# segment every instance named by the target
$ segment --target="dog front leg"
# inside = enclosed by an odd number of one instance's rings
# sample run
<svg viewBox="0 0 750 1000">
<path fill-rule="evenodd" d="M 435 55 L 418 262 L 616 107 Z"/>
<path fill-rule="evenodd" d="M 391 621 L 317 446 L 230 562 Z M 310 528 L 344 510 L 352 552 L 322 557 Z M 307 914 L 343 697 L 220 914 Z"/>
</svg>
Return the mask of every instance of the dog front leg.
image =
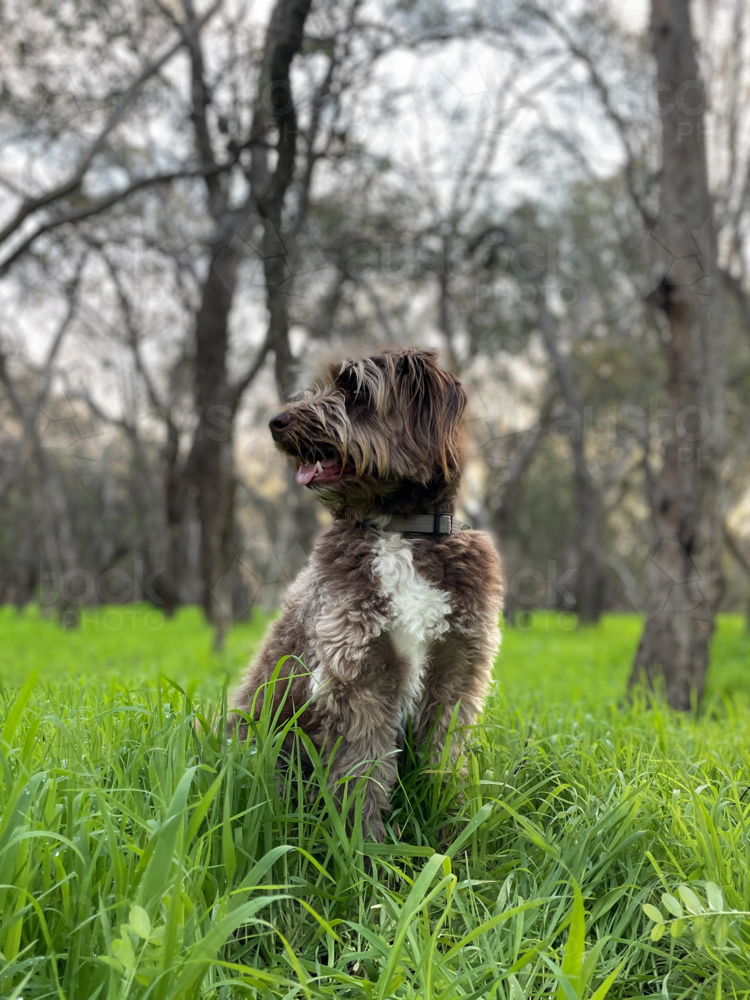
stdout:
<svg viewBox="0 0 750 1000">
<path fill-rule="evenodd" d="M 454 712 L 456 712 L 456 731 L 451 738 L 449 752 L 450 760 L 455 763 L 464 749 L 466 728 L 474 724 L 481 710 L 490 681 L 497 642 L 494 635 L 449 637 L 436 642 L 430 652 L 430 659 L 419 710 L 419 722 L 414 735 L 419 746 L 429 742 L 432 762 L 437 766 L 441 761 Z"/>
<path fill-rule="evenodd" d="M 345 732 L 328 731 L 326 745 L 331 744 L 332 759 L 330 757 L 329 784 L 339 799 L 342 792 L 342 781 L 353 778 L 364 778 L 366 783 L 362 813 L 363 826 L 366 834 L 375 841 L 382 841 L 385 833 L 383 813 L 390 811 L 390 796 L 396 780 L 397 765 L 396 758 L 398 753 L 396 728 L 384 723 L 375 731 L 369 726 L 364 730 L 356 726 L 357 720 L 353 713 L 346 710 L 342 713 Z M 352 724 L 361 731 L 352 736 Z"/>
<path fill-rule="evenodd" d="M 317 726 L 323 737 L 325 753 L 330 764 L 329 781 L 340 796 L 342 781 L 349 777 L 363 777 L 366 781 L 363 810 L 363 821 L 366 830 L 373 839 L 382 840 L 385 833 L 381 814 L 390 809 L 389 799 L 396 779 L 399 729 L 398 691 L 400 687 L 402 666 L 389 638 L 381 635 L 370 642 L 363 656 L 335 670 L 324 668 L 318 673 L 313 709 Z"/>
</svg>

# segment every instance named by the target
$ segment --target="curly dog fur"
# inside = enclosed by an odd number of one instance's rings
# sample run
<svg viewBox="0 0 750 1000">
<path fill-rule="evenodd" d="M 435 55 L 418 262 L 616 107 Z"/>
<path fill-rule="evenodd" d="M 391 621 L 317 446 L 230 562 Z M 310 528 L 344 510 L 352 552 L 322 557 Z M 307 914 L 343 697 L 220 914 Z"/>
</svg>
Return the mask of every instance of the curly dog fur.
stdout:
<svg viewBox="0 0 750 1000">
<path fill-rule="evenodd" d="M 409 717 L 415 739 L 422 744 L 432 735 L 431 752 L 439 761 L 453 712 L 460 726 L 472 725 L 482 707 L 498 646 L 502 588 L 499 558 L 487 534 L 469 530 L 440 535 L 388 528 L 416 515 L 453 513 L 460 476 L 460 433 L 466 397 L 458 378 L 439 368 L 434 352 L 404 349 L 333 365 L 299 398 L 287 404 L 270 425 L 275 442 L 298 465 L 297 481 L 312 490 L 333 512 L 333 526 L 319 538 L 308 565 L 292 586 L 284 612 L 271 628 L 234 699 L 235 709 L 259 712 L 268 682 L 279 660 L 288 654 L 273 694 L 284 720 L 305 706 L 299 724 L 327 757 L 338 740 L 329 775 L 333 785 L 349 775 L 369 775 L 363 816 L 371 836 L 383 839 L 383 818 L 396 777 L 396 760 Z M 462 749 L 454 739 L 450 753 L 456 758 Z"/>
</svg>

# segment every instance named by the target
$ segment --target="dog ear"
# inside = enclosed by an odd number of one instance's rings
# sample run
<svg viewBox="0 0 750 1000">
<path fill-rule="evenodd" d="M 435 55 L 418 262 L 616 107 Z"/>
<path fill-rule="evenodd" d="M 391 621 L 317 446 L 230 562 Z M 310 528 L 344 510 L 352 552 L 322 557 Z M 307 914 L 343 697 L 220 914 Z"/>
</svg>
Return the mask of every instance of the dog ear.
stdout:
<svg viewBox="0 0 750 1000">
<path fill-rule="evenodd" d="M 396 361 L 396 372 L 408 413 L 415 447 L 421 455 L 433 458 L 433 464 L 439 467 L 448 482 L 458 475 L 461 421 L 466 406 L 467 398 L 462 385 L 456 376 L 439 368 L 435 351 L 407 351 Z"/>
<path fill-rule="evenodd" d="M 437 407 L 436 420 L 440 458 L 440 463 L 447 481 L 449 481 L 460 473 L 460 447 L 462 420 L 467 401 L 465 390 L 457 377 L 450 372 L 439 372 L 444 378 L 440 394 L 440 402 Z"/>
</svg>

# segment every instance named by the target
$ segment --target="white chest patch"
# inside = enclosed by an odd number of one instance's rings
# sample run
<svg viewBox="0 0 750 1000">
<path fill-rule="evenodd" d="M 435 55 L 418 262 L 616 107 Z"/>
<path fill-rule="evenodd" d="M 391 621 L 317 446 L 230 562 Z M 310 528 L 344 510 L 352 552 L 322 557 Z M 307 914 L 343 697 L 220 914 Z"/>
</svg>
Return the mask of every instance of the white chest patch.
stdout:
<svg viewBox="0 0 750 1000">
<path fill-rule="evenodd" d="M 391 601 L 391 615 L 387 630 L 397 651 L 407 662 L 408 672 L 400 697 L 402 724 L 410 714 L 416 723 L 415 713 L 422 693 L 428 643 L 449 629 L 448 616 L 451 610 L 448 594 L 436 588 L 421 576 L 414 565 L 411 541 L 397 533 L 387 534 L 376 542 L 373 567 L 380 594 Z"/>
</svg>

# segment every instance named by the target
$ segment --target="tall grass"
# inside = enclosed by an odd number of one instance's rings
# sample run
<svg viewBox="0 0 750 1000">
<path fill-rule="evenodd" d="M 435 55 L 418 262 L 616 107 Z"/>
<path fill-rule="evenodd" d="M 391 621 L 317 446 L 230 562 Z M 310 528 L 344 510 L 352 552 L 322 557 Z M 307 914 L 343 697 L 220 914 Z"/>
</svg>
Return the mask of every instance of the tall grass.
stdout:
<svg viewBox="0 0 750 1000">
<path fill-rule="evenodd" d="M 193 611 L 151 632 L 145 625 L 64 633 L 35 615 L 0 614 L 0 996 L 7 998 L 174 1000 L 185 998 L 476 998 L 735 997 L 750 995 L 750 726 L 742 664 L 749 647 L 739 619 L 721 621 L 706 711 L 699 718 L 679 718 L 661 707 L 617 706 L 638 632 L 637 619 L 611 616 L 597 629 L 571 631 L 554 617 L 540 617 L 529 631 L 507 630 L 492 697 L 473 735 L 464 778 L 445 763 L 436 774 L 419 754 L 404 752 L 385 844 L 367 843 L 359 819 L 363 789 L 353 781 L 343 789 L 349 820 L 330 796 L 324 766 L 307 744 L 315 772 L 307 778 L 299 762 L 305 736 L 298 734 L 290 761 L 281 763 L 284 730 L 265 716 L 245 743 L 223 739 L 227 685 L 263 632 L 261 618 L 235 630 L 225 655 L 211 655 L 209 633 Z"/>
</svg>

